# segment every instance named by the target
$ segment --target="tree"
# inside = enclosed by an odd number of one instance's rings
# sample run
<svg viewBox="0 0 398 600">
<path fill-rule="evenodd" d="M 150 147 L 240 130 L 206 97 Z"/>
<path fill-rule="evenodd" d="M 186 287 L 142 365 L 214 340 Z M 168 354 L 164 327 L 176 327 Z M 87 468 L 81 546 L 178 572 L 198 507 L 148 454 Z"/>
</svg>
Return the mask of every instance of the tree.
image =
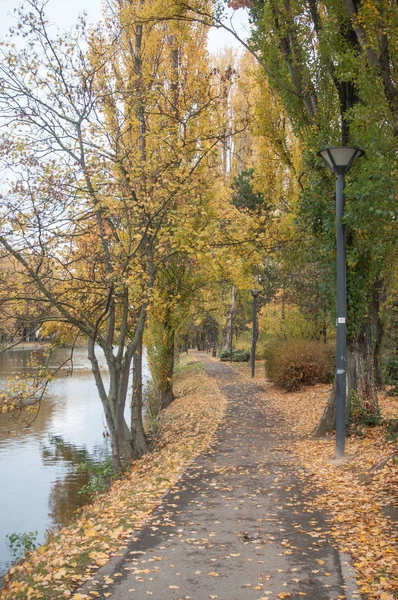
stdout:
<svg viewBox="0 0 398 600">
<path fill-rule="evenodd" d="M 8 170 L 9 190 L 2 196 L 2 220 L 1 245 L 18 264 L 24 279 L 30 283 L 35 302 L 51 311 L 52 320 L 68 323 L 88 339 L 88 353 L 111 438 L 113 467 L 119 470 L 122 460 L 130 460 L 146 449 L 132 435 L 124 416 L 132 359 L 140 344 L 157 268 L 164 251 L 160 236 L 167 237 L 167 214 L 176 210 L 195 186 L 195 175 L 208 169 L 208 161 L 220 137 L 212 119 L 206 118 L 217 105 L 218 93 L 205 66 L 204 30 L 195 25 L 180 26 L 178 33 L 173 25 L 146 26 L 134 16 L 135 4 L 115 4 L 104 26 L 88 33 L 82 20 L 74 34 L 50 36 L 42 5 L 33 0 L 28 3 L 31 12 L 20 14 L 20 22 L 14 33 L 26 37 L 26 47 L 20 50 L 8 42 L 2 49 L 0 112 L 7 129 L 1 144 L 2 165 Z M 109 386 L 105 382 L 97 357 L 97 344 L 104 352 L 109 372 Z M 176 73 L 185 86 L 176 110 L 174 105 L 182 85 L 176 81 Z"/>
<path fill-rule="evenodd" d="M 312 2 L 296 3 L 273 0 L 269 2 L 241 3 L 250 9 L 254 30 L 249 45 L 267 72 L 269 82 L 282 101 L 303 151 L 301 184 L 303 189 L 298 206 L 298 226 L 307 231 L 309 244 L 305 247 L 308 260 L 318 265 L 318 272 L 329 273 L 333 268 L 334 217 L 333 180 L 322 171 L 314 153 L 327 143 L 357 144 L 367 151 L 368 158 L 356 166 L 346 191 L 349 202 L 345 216 L 348 233 L 348 298 L 349 302 L 348 349 L 348 399 L 352 393 L 357 394 L 367 412 L 376 414 L 378 410 L 374 373 L 378 368 L 381 331 L 378 305 L 384 293 L 385 283 L 382 279 L 383 264 L 394 251 L 395 243 L 396 163 L 393 149 L 396 145 L 397 93 L 393 74 L 396 63 L 397 9 L 395 3 L 357 2 Z M 317 429 L 319 435 L 334 426 L 334 394 L 332 394 L 324 416 Z M 322 283 L 326 299 L 334 297 L 326 280 Z"/>
</svg>

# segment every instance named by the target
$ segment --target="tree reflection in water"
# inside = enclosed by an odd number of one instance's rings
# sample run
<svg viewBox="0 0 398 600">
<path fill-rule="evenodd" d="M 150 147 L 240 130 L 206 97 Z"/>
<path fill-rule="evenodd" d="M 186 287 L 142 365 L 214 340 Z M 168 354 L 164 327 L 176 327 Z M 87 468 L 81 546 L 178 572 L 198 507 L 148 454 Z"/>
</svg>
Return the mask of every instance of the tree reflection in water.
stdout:
<svg viewBox="0 0 398 600">
<path fill-rule="evenodd" d="M 90 465 L 97 465 L 105 460 L 109 455 L 109 445 L 105 439 L 103 445 L 97 445 L 94 450 L 94 454 L 90 454 L 86 449 L 64 441 L 61 436 L 49 436 L 49 444 L 43 444 L 41 448 L 42 459 L 44 464 L 54 464 L 59 462 L 68 468 L 68 474 L 63 473 L 62 477 L 55 479 L 49 497 L 49 516 L 55 525 L 61 527 L 69 523 L 73 517 L 76 510 L 92 502 L 86 494 L 78 494 L 82 487 L 88 483 L 90 477 L 89 473 Z"/>
</svg>

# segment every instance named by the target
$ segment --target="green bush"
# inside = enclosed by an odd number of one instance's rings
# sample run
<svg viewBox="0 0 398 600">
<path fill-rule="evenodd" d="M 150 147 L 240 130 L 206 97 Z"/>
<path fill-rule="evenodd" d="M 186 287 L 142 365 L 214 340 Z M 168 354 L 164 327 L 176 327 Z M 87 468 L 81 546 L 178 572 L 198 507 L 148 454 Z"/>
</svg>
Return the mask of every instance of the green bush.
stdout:
<svg viewBox="0 0 398 600">
<path fill-rule="evenodd" d="M 89 478 L 88 482 L 82 486 L 78 492 L 79 495 L 94 495 L 106 491 L 111 485 L 113 477 L 115 473 L 112 466 L 111 456 L 102 462 L 92 462 L 90 461 L 82 463 L 78 467 L 79 470 L 88 472 Z"/>
<path fill-rule="evenodd" d="M 363 402 L 359 400 L 357 394 L 353 391 L 351 392 L 350 401 L 351 410 L 350 413 L 350 421 L 355 424 L 366 427 L 373 427 L 377 425 L 381 422 L 381 417 L 380 410 L 377 410 L 376 413 L 370 413 L 366 410 L 366 406 Z"/>
<path fill-rule="evenodd" d="M 235 349 L 237 350 L 233 350 L 232 357 L 232 361 L 235 362 L 248 362 L 250 359 L 250 351 L 241 349 Z M 220 356 L 220 360 L 226 362 L 230 360 L 230 352 L 229 350 L 225 350 L 221 352 Z"/>
<path fill-rule="evenodd" d="M 266 361 L 266 374 L 269 379 L 281 387 L 289 391 L 294 391 L 299 389 L 301 385 L 313 385 L 317 383 L 328 383 L 332 381 L 334 370 L 334 364 L 332 347 L 322 342 L 293 339 L 295 340 L 276 341 L 271 342 L 267 345 L 265 357 Z"/>
<path fill-rule="evenodd" d="M 398 442 L 398 419 L 390 419 L 385 421 L 386 427 L 386 439 L 387 441 Z"/>
<path fill-rule="evenodd" d="M 389 385 L 394 385 L 398 384 L 398 356 L 395 355 L 391 356 L 387 356 L 383 358 L 383 368 L 385 380 L 385 383 Z"/>
<path fill-rule="evenodd" d="M 393 386 L 388 392 L 387 395 L 392 396 L 398 396 L 398 356 L 393 355 L 384 357 L 382 361 L 382 365 L 384 376 L 385 384 Z"/>
</svg>

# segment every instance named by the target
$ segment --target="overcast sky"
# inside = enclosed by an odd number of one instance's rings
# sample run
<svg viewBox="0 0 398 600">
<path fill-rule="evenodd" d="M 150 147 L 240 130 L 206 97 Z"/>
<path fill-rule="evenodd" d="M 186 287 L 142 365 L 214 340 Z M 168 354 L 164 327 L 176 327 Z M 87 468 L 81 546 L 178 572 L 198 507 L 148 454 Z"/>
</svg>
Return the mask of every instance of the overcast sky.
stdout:
<svg viewBox="0 0 398 600">
<path fill-rule="evenodd" d="M 88 16 L 88 23 L 96 23 L 101 17 L 101 0 L 49 0 L 46 8 L 46 12 L 50 21 L 63 28 L 69 28 L 75 21 L 80 12 L 86 11 Z M 13 10 L 21 4 L 21 0 L 0 0 L 0 37 L 3 38 L 7 32 L 8 28 L 15 22 L 15 17 L 13 17 Z M 238 49 L 240 46 L 233 36 L 223 30 L 219 30 L 210 31 L 209 40 L 209 50 L 212 52 L 217 52 L 226 46 L 231 46 Z M 241 37 L 247 37 L 248 25 L 247 13 L 243 10 L 239 10 L 234 13 L 230 10 L 230 15 L 233 15 L 233 25 Z"/>
</svg>

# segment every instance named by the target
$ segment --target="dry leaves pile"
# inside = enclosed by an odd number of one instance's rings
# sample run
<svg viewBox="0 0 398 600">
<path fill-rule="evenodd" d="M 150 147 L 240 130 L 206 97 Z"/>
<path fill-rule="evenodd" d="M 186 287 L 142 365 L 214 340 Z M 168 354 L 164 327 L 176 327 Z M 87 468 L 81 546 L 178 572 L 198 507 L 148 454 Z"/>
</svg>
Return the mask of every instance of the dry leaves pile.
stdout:
<svg viewBox="0 0 398 600">
<path fill-rule="evenodd" d="M 80 598 L 74 592 L 83 582 L 90 579 L 98 568 L 108 562 L 110 556 L 118 552 L 135 530 L 143 525 L 152 511 L 160 502 L 165 493 L 177 480 L 191 461 L 208 446 L 224 414 L 226 402 L 219 392 L 215 381 L 207 377 L 203 371 L 184 372 L 175 385 L 176 401 L 163 413 L 160 435 L 153 451 L 134 464 L 131 473 L 124 479 L 115 483 L 110 491 L 100 497 L 82 513 L 76 522 L 60 531 L 51 542 L 29 555 L 25 561 L 11 568 L 0 596 L 1 600 L 69 598 Z"/>
<path fill-rule="evenodd" d="M 351 458 L 341 467 L 327 462 L 333 457 L 335 449 L 334 434 L 325 439 L 312 439 L 310 436 L 324 409 L 330 390 L 329 385 L 318 385 L 293 393 L 287 393 L 274 387 L 259 376 L 257 380 L 263 384 L 265 389 L 264 400 L 284 416 L 289 425 L 289 429 L 299 436 L 292 449 L 308 472 L 300 475 L 310 490 L 321 492 L 314 496 L 314 506 L 327 510 L 332 517 L 333 524 L 331 533 L 341 549 L 351 554 L 360 590 L 364 597 L 385 600 L 398 599 L 398 557 L 397 534 L 398 510 L 398 466 L 392 459 L 380 469 L 371 474 L 370 469 L 393 452 L 397 443 L 386 441 L 386 425 L 362 428 L 359 435 L 350 435 L 347 439 L 346 452 Z M 398 418 L 398 399 L 381 394 L 379 400 L 383 418 Z M 240 368 L 241 377 L 248 380 L 249 370 Z"/>
</svg>

